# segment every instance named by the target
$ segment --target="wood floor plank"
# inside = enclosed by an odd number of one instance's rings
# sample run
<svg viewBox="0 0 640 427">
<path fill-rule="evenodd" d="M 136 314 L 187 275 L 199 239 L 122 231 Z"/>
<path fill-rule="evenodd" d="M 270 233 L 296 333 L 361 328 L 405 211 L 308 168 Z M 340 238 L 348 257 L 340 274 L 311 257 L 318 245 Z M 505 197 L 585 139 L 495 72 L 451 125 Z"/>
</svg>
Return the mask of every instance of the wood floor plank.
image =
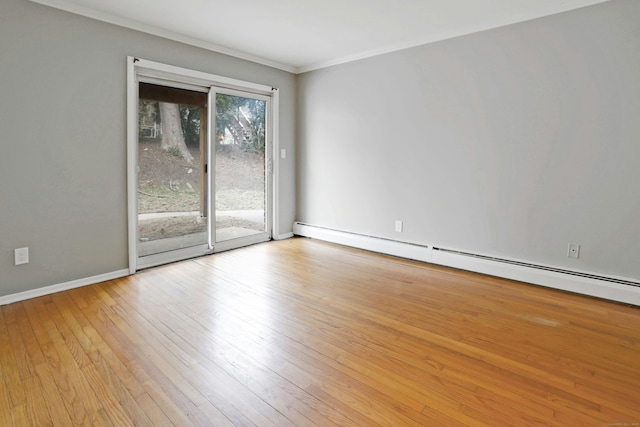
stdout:
<svg viewBox="0 0 640 427">
<path fill-rule="evenodd" d="M 241 338 L 241 336 L 245 334 L 241 334 L 237 337 L 239 337 L 240 340 Z M 221 320 L 224 322 L 224 319 L 218 319 Z M 219 348 L 219 343 L 218 346 Z M 235 357 L 237 357 L 236 355 Z"/>
<path fill-rule="evenodd" d="M 216 376 L 217 383 L 211 383 L 206 380 L 210 373 L 201 366 L 182 349 L 175 345 L 171 338 L 162 332 L 162 322 L 155 322 L 153 326 L 141 313 L 139 308 L 134 317 L 128 316 L 125 309 L 118 313 L 129 327 L 144 331 L 150 339 L 146 340 L 150 345 L 141 350 L 183 393 L 189 397 L 193 404 L 207 414 L 216 425 L 229 422 L 226 416 L 215 407 L 210 400 L 212 394 L 216 394 L 216 389 L 226 385 L 226 391 L 232 391 L 234 384 L 229 383 L 231 379 L 223 375 Z M 261 415 L 253 414 L 246 414 L 253 411 L 253 405 L 246 405 L 250 409 L 244 411 L 245 415 L 252 415 L 260 419 Z M 122 307 L 127 307 L 126 302 L 122 301 Z M 179 371 L 173 367 L 178 366 Z"/>
<path fill-rule="evenodd" d="M 150 425 L 160 427 L 168 427 L 176 425 L 171 420 L 152 398 L 146 392 L 136 398 L 136 403 L 144 412 L 142 417 L 131 415 L 131 419 L 142 425 Z"/>
<path fill-rule="evenodd" d="M 225 401 L 235 400 L 220 394 L 218 389 L 224 389 L 226 394 L 230 393 L 252 397 L 251 393 L 241 393 L 244 387 L 251 390 L 254 383 L 253 378 L 247 377 L 247 373 L 259 370 L 259 366 L 253 364 L 249 366 L 242 366 L 242 372 L 236 371 L 236 378 L 242 378 L 241 384 L 227 371 L 219 368 L 220 359 L 213 358 L 210 352 L 208 357 L 201 353 L 203 345 L 201 335 L 189 340 L 189 331 L 194 325 L 189 328 L 181 328 L 182 323 L 188 326 L 189 319 L 182 316 L 180 310 L 174 311 L 174 307 L 160 308 L 155 312 L 153 304 L 147 304 L 148 309 L 139 304 L 136 310 L 149 319 L 154 319 L 161 341 L 169 341 L 167 348 L 184 349 L 179 351 L 181 360 L 188 360 L 190 366 L 199 365 L 207 368 L 200 372 L 201 376 L 197 379 L 199 389 L 206 391 L 206 396 L 217 406 L 222 407 L 226 406 Z M 234 413 L 247 412 L 246 408 L 258 408 L 264 404 L 255 393 L 251 399 L 236 404 L 239 408 L 226 408 L 223 412 L 233 419 Z M 239 365 L 243 365 L 244 354 L 238 353 L 233 356 L 233 362 L 225 365 L 234 368 Z M 213 389 L 207 384 L 202 382 L 208 375 L 217 378 L 218 387 Z M 265 413 L 272 413 L 274 409 L 262 407 Z M 287 420 L 279 420 L 278 425 L 286 424 Z M 119 302 L 124 306 L 128 305 L 124 299 Z M 219 347 L 225 343 L 216 342 L 215 347 Z M 146 301 L 146 303 L 152 302 L 153 296 Z M 117 299 L 121 297 L 114 294 L 113 298 Z M 180 333 L 176 333 L 175 328 L 179 328 Z M 254 414 L 253 416 L 259 419 L 260 415 Z M 224 385 L 219 383 L 226 378 Z M 276 384 L 271 383 L 271 388 Z M 264 420 L 259 424 L 265 424 Z"/>
<path fill-rule="evenodd" d="M 27 343 L 33 336 L 31 328 L 26 317 L 21 309 L 22 304 L 11 304 L 5 307 L 4 314 L 6 322 L 8 335 L 12 346 L 15 360 L 21 379 L 29 378 L 35 375 L 33 360 L 41 364 L 43 359 L 39 347 L 32 344 L 28 346 Z M 33 349 L 33 354 L 29 351 Z"/>
<path fill-rule="evenodd" d="M 18 363 L 15 357 L 14 351 L 12 351 L 10 334 L 8 328 L 12 325 L 7 325 L 5 317 L 3 315 L 0 319 L 0 366 L 2 366 L 2 376 L 9 401 L 10 408 L 23 407 L 26 403 L 26 399 L 22 382 Z"/>
<path fill-rule="evenodd" d="M 26 306 L 26 310 L 37 338 L 42 348 L 47 362 L 48 372 L 55 382 L 69 414 L 74 425 L 104 425 L 97 416 L 97 412 L 100 407 L 100 403 L 92 393 L 67 347 L 54 322 L 50 317 L 46 306 L 51 303 L 50 297 L 42 297 L 33 300 Z"/>
<path fill-rule="evenodd" d="M 91 326 L 115 355 L 138 382 L 143 390 L 163 411 L 175 426 L 207 425 L 209 421 L 191 402 L 165 382 L 165 377 L 156 367 L 135 351 L 130 342 L 106 316 L 100 304 L 100 300 L 92 289 L 82 288 L 70 294 L 77 305 L 81 307 Z M 137 402 L 139 396 L 135 395 Z"/>
<path fill-rule="evenodd" d="M 8 387 L 4 379 L 4 368 L 0 363 L 0 425 L 5 425 L 7 426 L 12 425 L 11 411 L 12 407 L 11 400 L 8 391 Z"/>
<path fill-rule="evenodd" d="M 74 310 L 75 305 L 67 293 L 59 293 L 51 297 L 58 308 L 65 322 L 81 344 L 83 349 L 92 361 L 90 365 L 86 365 L 83 369 L 96 369 L 95 373 L 84 373 L 90 376 L 98 388 L 105 389 L 102 393 L 111 393 L 116 401 L 122 406 L 122 410 L 128 415 L 128 419 L 138 420 L 140 424 L 161 425 L 171 425 L 164 414 L 159 415 L 155 407 L 149 415 L 144 410 L 136 401 L 135 397 L 145 393 L 143 388 L 114 354 L 96 331 L 92 328 L 82 312 Z M 115 418 L 121 419 L 123 415 L 118 413 Z M 153 422 L 146 416 L 153 415 Z M 118 423 L 124 425 L 127 423 L 121 421 Z M 114 411 L 118 411 L 116 406 Z"/>
<path fill-rule="evenodd" d="M 81 425 L 73 420 L 67 408 L 67 404 L 63 398 L 62 391 L 57 384 L 51 371 L 50 365 L 46 364 L 40 364 L 35 367 L 38 379 L 42 387 L 42 391 L 48 411 L 52 419 L 53 425 L 60 426 L 66 426 Z"/>
<path fill-rule="evenodd" d="M 640 423 L 640 308 L 496 278 L 376 254 L 307 239 L 295 238 L 253 246 L 146 270 L 132 276 L 0 307 L 0 425 L 209 426 L 432 426 L 596 426 Z"/>
<path fill-rule="evenodd" d="M 388 383 L 384 383 L 384 387 L 381 388 L 387 389 L 391 389 L 392 393 L 394 390 L 394 388 L 393 387 L 389 387 L 390 384 L 387 382 Z M 337 356 L 335 355 L 331 355 L 331 358 L 337 358 Z M 282 348 L 282 344 L 281 342 L 278 346 L 281 348 Z M 313 345 L 310 346 L 316 348 L 317 347 L 315 344 Z M 398 394 L 396 393 L 395 392 L 395 397 L 398 398 Z M 419 405 L 420 408 L 423 408 L 421 407 L 423 406 Z M 393 385 L 392 383 L 391 385 Z"/>
<path fill-rule="evenodd" d="M 234 329 L 243 331 L 243 333 L 238 335 L 237 340 L 236 338 L 237 344 L 240 348 L 254 348 L 258 345 L 260 340 L 266 337 L 255 337 L 258 339 L 258 343 L 254 341 L 253 343 L 249 336 L 248 324 L 242 325 L 234 322 L 232 318 L 218 318 L 218 320 L 227 323 L 234 323 Z M 273 351 L 272 349 L 266 348 L 264 349 L 266 352 Z M 238 355 L 235 355 L 234 358 L 238 358 Z M 422 409 L 421 404 L 418 409 Z M 281 344 L 277 346 L 281 348 Z M 273 337 L 269 337 L 272 339 Z"/>
<path fill-rule="evenodd" d="M 339 348 L 335 348 L 332 354 L 328 356 L 333 359 L 339 359 L 339 357 L 344 357 L 349 358 L 349 353 L 345 352 L 341 352 Z M 382 380 L 381 382 L 385 386 L 383 388 L 387 389 L 394 393 L 394 397 L 398 398 L 398 390 L 395 383 L 389 384 L 387 381 L 386 385 Z M 308 344 L 309 347 L 318 348 L 324 340 L 327 342 L 331 341 L 331 337 L 325 337 L 315 343 Z M 357 368 L 359 364 L 366 365 L 367 361 L 361 358 L 353 364 Z M 282 343 L 278 345 L 282 348 Z M 382 375 L 378 378 L 384 378 Z M 318 328 L 322 328 L 321 324 Z M 371 372 L 368 373 L 370 376 Z M 339 339 L 336 341 L 340 341 Z"/>
<path fill-rule="evenodd" d="M 42 386 L 38 376 L 35 375 L 23 380 L 26 396 L 25 414 L 28 420 L 28 424 L 22 424 L 36 427 L 53 426 L 54 424 L 48 409 Z"/>
<path fill-rule="evenodd" d="M 29 419 L 27 413 L 26 402 L 25 404 L 13 407 L 11 411 L 11 417 L 13 422 L 13 426 L 17 427 L 28 426 L 29 424 Z"/>
<path fill-rule="evenodd" d="M 314 425 L 309 416 L 309 410 L 316 407 L 310 404 L 311 399 L 298 387 L 285 380 L 277 374 L 278 369 L 274 370 L 272 365 L 265 363 L 252 357 L 240 348 L 243 344 L 255 349 L 260 343 L 245 341 L 245 333 L 237 334 L 233 342 L 226 340 L 206 341 L 185 331 L 180 334 L 208 355 L 200 363 L 210 364 L 214 363 L 222 368 L 228 375 L 242 379 L 243 385 L 257 396 L 269 396 L 268 403 L 285 415 L 297 425 Z M 175 317 L 179 322 L 191 326 L 189 329 L 198 328 L 189 317 Z M 263 354 L 278 354 L 277 350 L 273 348 L 267 348 Z M 226 316 L 218 316 L 218 320 L 225 321 Z M 230 321 L 229 325 L 234 327 Z M 176 311 L 176 316 L 180 313 Z"/>
</svg>

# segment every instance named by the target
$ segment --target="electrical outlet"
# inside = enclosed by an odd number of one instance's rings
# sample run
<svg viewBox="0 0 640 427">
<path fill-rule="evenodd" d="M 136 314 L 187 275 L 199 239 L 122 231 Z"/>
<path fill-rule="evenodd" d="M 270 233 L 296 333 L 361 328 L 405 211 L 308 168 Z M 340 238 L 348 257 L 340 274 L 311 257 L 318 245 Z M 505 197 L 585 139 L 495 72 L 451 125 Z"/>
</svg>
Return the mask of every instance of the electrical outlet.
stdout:
<svg viewBox="0 0 640 427">
<path fill-rule="evenodd" d="M 573 243 L 569 243 L 567 256 L 570 258 L 575 258 L 575 259 L 579 258 L 580 248 L 580 244 Z"/>
<path fill-rule="evenodd" d="M 19 265 L 28 263 L 29 261 L 29 251 L 28 247 L 24 247 L 26 248 L 18 248 L 14 250 L 15 264 L 15 265 Z"/>
<path fill-rule="evenodd" d="M 395 223 L 395 231 L 398 232 L 403 232 L 403 221 L 399 220 L 396 220 Z"/>
</svg>

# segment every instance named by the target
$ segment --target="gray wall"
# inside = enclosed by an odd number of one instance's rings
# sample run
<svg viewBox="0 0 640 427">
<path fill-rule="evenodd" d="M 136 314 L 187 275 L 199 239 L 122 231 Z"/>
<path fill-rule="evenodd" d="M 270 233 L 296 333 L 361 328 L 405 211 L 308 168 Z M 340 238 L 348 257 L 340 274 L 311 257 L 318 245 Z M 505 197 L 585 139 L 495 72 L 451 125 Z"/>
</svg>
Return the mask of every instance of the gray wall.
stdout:
<svg viewBox="0 0 640 427">
<path fill-rule="evenodd" d="M 295 75 L 281 71 L 63 12 L 24 0 L 0 0 L 0 296 L 127 269 L 126 112 L 126 59 L 128 55 L 234 78 L 280 87 L 280 144 L 290 154 L 281 167 L 281 233 L 291 232 L 295 213 L 294 175 Z M 13 266 L 13 248 L 29 246 L 31 263 L 20 266 Z"/>
<path fill-rule="evenodd" d="M 304 74 L 298 80 L 299 131 L 298 218 L 302 222 L 346 231 L 613 276 L 640 279 L 640 1 L 615 0 L 608 3 Z M 568 242 L 582 244 L 580 259 L 567 259 Z M 393 232 L 396 218 L 406 222 L 403 234 Z"/>
</svg>

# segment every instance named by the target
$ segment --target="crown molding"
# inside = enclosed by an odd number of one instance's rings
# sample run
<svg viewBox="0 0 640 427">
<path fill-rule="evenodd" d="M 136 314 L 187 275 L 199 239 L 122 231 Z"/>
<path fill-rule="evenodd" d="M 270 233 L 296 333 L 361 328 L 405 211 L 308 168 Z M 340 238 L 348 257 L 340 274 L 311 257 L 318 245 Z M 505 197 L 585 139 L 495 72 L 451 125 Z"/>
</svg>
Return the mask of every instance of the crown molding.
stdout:
<svg viewBox="0 0 640 427">
<path fill-rule="evenodd" d="M 81 6 L 62 0 L 29 0 L 35 3 L 103 22 L 130 29 L 197 47 L 218 53 L 267 66 L 296 74 L 299 72 L 297 68 L 292 66 L 233 49 L 209 42 L 143 23 Z"/>
<path fill-rule="evenodd" d="M 544 13 L 533 16 L 522 17 L 522 19 L 506 21 L 498 19 L 493 21 L 487 21 L 472 27 L 466 27 L 462 30 L 448 31 L 417 38 L 375 49 L 326 61 L 316 63 L 295 68 L 295 73 L 300 74 L 321 69 L 387 54 L 450 39 L 491 30 L 559 14 L 608 2 L 612 0 L 591 0 L 578 7 L 567 5 L 561 5 L 557 9 L 550 13 Z"/>
<path fill-rule="evenodd" d="M 492 21 L 486 21 L 473 27 L 466 27 L 462 30 L 448 31 L 416 38 L 387 46 L 337 58 L 306 65 L 296 66 L 279 62 L 238 50 L 233 49 L 210 42 L 188 36 L 158 27 L 99 11 L 63 0 L 29 0 L 32 2 L 122 27 L 142 32 L 207 50 L 278 69 L 295 74 L 300 74 L 347 63 L 408 49 L 444 40 L 529 21 L 607 2 L 612 0 L 586 0 L 578 8 L 570 2 L 560 2 L 558 6 L 553 12 L 540 14 L 533 16 L 523 16 L 519 19 L 512 20 L 496 19 Z"/>
</svg>

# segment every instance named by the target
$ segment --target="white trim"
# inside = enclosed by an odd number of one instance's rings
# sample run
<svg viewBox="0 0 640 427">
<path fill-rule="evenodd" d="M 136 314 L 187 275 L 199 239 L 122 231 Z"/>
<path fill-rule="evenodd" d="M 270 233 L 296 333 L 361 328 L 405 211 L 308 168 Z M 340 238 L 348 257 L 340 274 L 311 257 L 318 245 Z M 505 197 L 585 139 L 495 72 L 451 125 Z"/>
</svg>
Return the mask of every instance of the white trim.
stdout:
<svg viewBox="0 0 640 427">
<path fill-rule="evenodd" d="M 208 244 L 204 244 L 185 248 L 175 249 L 167 252 L 163 252 L 142 257 L 137 258 L 137 268 L 138 270 L 157 266 L 170 263 L 206 255 L 211 253 Z"/>
<path fill-rule="evenodd" d="M 289 232 L 289 233 L 280 234 L 275 236 L 273 236 L 273 240 L 283 240 L 294 237 L 294 233 L 293 232 Z"/>
<path fill-rule="evenodd" d="M 229 48 L 213 43 L 191 37 L 168 30 L 110 14 L 85 7 L 62 0 L 30 0 L 36 3 L 111 24 L 145 33 L 219 53 L 293 73 L 297 73 L 297 68 L 292 66 L 238 50 Z"/>
<path fill-rule="evenodd" d="M 85 278 L 54 285 L 39 288 L 31 290 L 8 295 L 0 297 L 0 306 L 26 300 L 55 293 L 81 287 L 95 284 L 115 279 L 127 276 L 130 274 L 128 269 L 121 270 Z"/>
<path fill-rule="evenodd" d="M 615 283 L 602 280 L 584 277 L 518 265 L 515 265 L 441 251 L 432 251 L 432 263 L 475 272 L 524 282 L 561 290 L 640 306 L 640 288 L 633 286 Z"/>
<path fill-rule="evenodd" d="M 276 88 L 272 88 L 271 103 L 270 102 L 271 117 L 269 122 L 272 127 L 270 134 L 271 138 L 271 160 L 272 164 L 271 183 L 271 227 L 271 237 L 279 236 L 280 230 L 280 193 L 279 189 L 280 175 L 279 137 L 279 90 Z"/>
<path fill-rule="evenodd" d="M 214 248 L 214 253 L 216 253 L 238 248 L 255 244 L 260 243 L 266 242 L 270 240 L 270 236 L 264 232 L 259 234 L 235 238 L 228 240 L 216 242 Z"/>
<path fill-rule="evenodd" d="M 213 178 L 213 166 L 215 163 L 215 148 L 214 135 L 216 127 L 216 102 L 215 91 L 210 88 L 208 93 L 207 106 L 207 112 L 208 116 L 207 121 L 208 130 L 207 131 L 206 162 L 207 166 L 206 171 L 206 187 L 207 191 L 206 200 L 207 224 L 207 240 L 209 250 L 213 250 L 215 242 L 215 232 L 216 216 L 217 212 L 214 205 L 215 195 L 215 188 Z"/>
<path fill-rule="evenodd" d="M 294 222 L 293 233 L 300 236 L 309 237 L 380 253 L 426 262 L 430 262 L 430 252 L 428 246 L 419 245 L 353 233 L 346 232 L 303 224 L 299 222 Z"/>
<path fill-rule="evenodd" d="M 352 233 L 324 228 L 296 222 L 294 226 L 294 234 L 381 253 L 470 271 L 519 281 L 561 290 L 640 306 L 640 287 L 612 282 L 620 278 L 609 277 L 613 281 L 609 282 L 605 276 L 601 279 L 580 276 L 537 268 L 513 264 L 446 251 L 436 250 L 427 245 L 421 246 Z"/>
<path fill-rule="evenodd" d="M 181 82 L 176 82 L 176 81 L 158 78 L 140 75 L 138 77 L 138 83 L 145 83 L 162 86 L 175 88 L 204 93 L 209 93 L 209 87 L 200 85 Z"/>
<path fill-rule="evenodd" d="M 242 91 L 270 96 L 272 91 L 272 86 L 235 79 L 171 65 L 129 56 L 128 59 L 134 63 L 137 76 L 142 76 L 152 78 L 157 82 L 166 81 L 165 85 L 170 86 L 175 85 L 175 82 L 191 84 L 203 88 L 207 88 L 213 86 L 218 86 L 223 88 L 236 89 Z"/>
<path fill-rule="evenodd" d="M 127 201 L 128 205 L 127 209 L 128 221 L 128 245 L 129 273 L 132 274 L 136 272 L 138 231 L 137 223 L 138 217 L 137 177 L 138 161 L 138 83 L 136 73 L 135 61 L 133 57 L 128 57 L 127 60 Z"/>
</svg>

